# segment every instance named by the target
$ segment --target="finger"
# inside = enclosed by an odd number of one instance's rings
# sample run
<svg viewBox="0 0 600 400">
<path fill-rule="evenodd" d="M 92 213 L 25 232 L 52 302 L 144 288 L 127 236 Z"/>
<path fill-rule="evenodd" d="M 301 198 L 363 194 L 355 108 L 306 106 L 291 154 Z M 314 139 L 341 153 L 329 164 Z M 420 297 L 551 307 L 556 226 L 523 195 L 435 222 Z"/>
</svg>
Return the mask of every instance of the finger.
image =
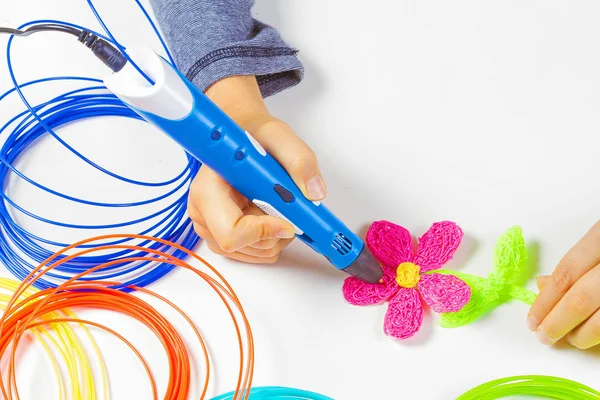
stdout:
<svg viewBox="0 0 600 400">
<path fill-rule="evenodd" d="M 276 120 L 270 120 L 259 127 L 257 131 L 252 133 L 255 137 L 272 156 L 283 166 L 306 197 L 311 200 L 321 200 L 327 195 L 327 189 L 319 168 L 316 156 L 309 146 L 300 139 L 287 124 L 282 121 Z"/>
<path fill-rule="evenodd" d="M 203 175 L 202 184 L 198 190 L 199 194 L 197 202 L 197 206 L 205 219 L 207 227 L 221 249 L 227 253 L 233 253 L 244 247 L 262 240 L 280 238 L 294 238 L 294 230 L 292 225 L 281 219 L 265 215 L 258 216 L 252 215 L 245 215 L 240 206 L 239 195 L 235 190 L 212 171 Z"/>
<path fill-rule="evenodd" d="M 216 173 L 206 166 L 202 166 L 202 167 L 192 182 L 189 192 L 188 197 L 187 211 L 190 218 L 193 222 L 195 231 L 200 237 L 205 238 L 212 235 L 208 229 L 205 219 L 199 207 L 200 200 L 204 189 L 204 183 L 208 180 L 214 179 Z M 248 201 L 240 195 L 239 196 L 235 196 L 234 201 L 242 208 L 247 206 Z"/>
<path fill-rule="evenodd" d="M 567 341 L 576 348 L 583 349 L 588 349 L 597 345 L 600 344 L 600 311 L 598 311 L 586 321 L 567 336 Z"/>
<path fill-rule="evenodd" d="M 198 236 L 204 239 L 212 238 L 212 236 L 206 225 L 204 218 L 201 213 L 197 206 L 197 200 L 200 195 L 200 188 L 202 184 L 201 180 L 202 176 L 199 172 L 193 181 L 188 194 L 188 198 L 187 209 L 188 215 L 192 221 L 194 230 Z"/>
<path fill-rule="evenodd" d="M 272 249 L 278 244 L 281 239 L 269 239 L 267 240 L 263 240 L 255 243 L 248 246 L 249 247 L 257 249 Z M 243 210 L 244 214 L 249 215 L 255 215 L 257 216 L 264 215 L 264 212 L 254 205 L 255 204 L 250 203 L 248 207 Z"/>
<path fill-rule="evenodd" d="M 195 223 L 204 226 L 206 225 L 205 221 L 200 211 L 196 205 L 197 201 L 193 198 L 194 190 L 192 190 L 193 186 L 192 184 L 188 197 L 187 210 L 189 218 Z"/>
<path fill-rule="evenodd" d="M 188 213 L 193 222 L 195 232 L 203 239 L 212 239 L 212 235 L 206 226 L 206 223 L 200 212 L 193 204 L 193 202 L 188 202 Z M 270 240 L 265 240 L 249 245 L 251 248 L 267 250 L 272 249 L 283 239 L 268 239 Z M 264 212 L 251 203 L 243 210 L 244 214 L 257 215 L 264 215 Z"/>
<path fill-rule="evenodd" d="M 193 222 L 193 224 L 194 230 L 199 237 L 205 239 L 212 239 L 212 234 L 211 236 L 209 229 L 204 226 L 195 222 Z"/>
<path fill-rule="evenodd" d="M 205 241 L 209 249 L 214 253 L 234 260 L 246 263 L 257 264 L 272 264 L 278 261 L 280 255 L 278 254 L 272 257 L 257 257 L 246 254 L 239 252 L 227 253 L 223 251 L 215 240 L 210 239 Z"/>
<path fill-rule="evenodd" d="M 600 308 L 600 290 L 598 290 L 598 285 L 600 281 L 600 267 L 596 267 L 579 279 L 566 294 L 550 312 L 540 325 L 537 334 L 541 343 L 550 345 L 555 343 L 576 327 L 586 320 Z"/>
<path fill-rule="evenodd" d="M 279 241 L 275 247 L 268 249 L 258 249 L 250 247 L 246 247 L 239 250 L 239 252 L 248 255 L 261 258 L 271 258 L 276 256 L 280 254 L 283 250 L 293 239 L 284 239 Z"/>
<path fill-rule="evenodd" d="M 529 312 L 527 320 L 527 325 L 532 331 L 536 331 L 540 324 L 548 314 L 573 285 L 587 272 L 600 263 L 600 254 L 597 250 L 600 246 L 600 225 L 598 222 L 563 258 L 551 276 L 550 280 L 537 297 Z"/>
<path fill-rule="evenodd" d="M 538 289 L 539 290 L 541 291 L 547 284 L 550 278 L 550 276 L 542 275 L 544 276 L 541 276 L 537 277 L 536 282 Z"/>
<path fill-rule="evenodd" d="M 281 239 L 272 239 L 268 240 L 265 240 L 249 245 L 250 248 L 266 250 L 274 248 L 278 244 Z"/>
<path fill-rule="evenodd" d="M 250 205 L 248 200 L 224 181 L 220 177 L 219 175 L 208 167 L 203 164 L 190 186 L 188 206 L 192 211 L 192 213 L 196 212 L 198 214 L 203 215 L 202 199 L 207 191 L 212 190 L 216 182 L 223 184 L 220 189 L 226 192 L 230 202 L 233 201 L 239 209 L 247 209 Z"/>
</svg>

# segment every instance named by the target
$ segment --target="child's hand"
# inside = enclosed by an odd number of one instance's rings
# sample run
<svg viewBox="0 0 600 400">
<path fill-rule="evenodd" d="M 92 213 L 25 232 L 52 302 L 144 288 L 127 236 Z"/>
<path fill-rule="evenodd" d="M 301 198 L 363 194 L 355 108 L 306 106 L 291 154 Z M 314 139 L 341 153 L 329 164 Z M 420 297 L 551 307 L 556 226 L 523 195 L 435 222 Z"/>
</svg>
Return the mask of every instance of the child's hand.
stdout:
<svg viewBox="0 0 600 400">
<path fill-rule="evenodd" d="M 191 186 L 189 195 L 188 210 L 196 231 L 206 242 L 211 251 L 241 261 L 251 263 L 272 263 L 277 261 L 281 252 L 291 241 L 294 236 L 294 229 L 290 224 L 278 218 L 268 216 L 246 199 L 206 166 L 202 166 Z M 295 134 L 287 124 L 269 115 L 254 77 L 230 77 L 217 83 L 207 90 L 206 94 L 241 127 L 251 133 L 271 155 L 281 163 L 307 198 L 311 200 L 322 200 L 326 194 L 326 188 L 320 173 L 316 157 L 312 150 Z"/>
<path fill-rule="evenodd" d="M 544 344 L 553 344 L 564 337 L 574 346 L 581 349 L 587 349 L 600 343 L 600 223 L 596 223 L 592 228 L 563 258 L 551 276 L 538 278 L 538 285 L 540 292 L 529 313 L 528 322 L 529 329 L 537 331 L 538 339 Z"/>
</svg>

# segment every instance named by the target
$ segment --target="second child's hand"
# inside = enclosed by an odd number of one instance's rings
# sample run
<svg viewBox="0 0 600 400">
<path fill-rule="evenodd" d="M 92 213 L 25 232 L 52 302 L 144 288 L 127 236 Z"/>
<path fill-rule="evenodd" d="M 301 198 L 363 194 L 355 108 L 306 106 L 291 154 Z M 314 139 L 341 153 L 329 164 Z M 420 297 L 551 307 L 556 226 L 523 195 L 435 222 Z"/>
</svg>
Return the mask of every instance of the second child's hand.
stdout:
<svg viewBox="0 0 600 400">
<path fill-rule="evenodd" d="M 600 223 L 596 223 L 588 232 L 561 260 L 551 276 L 543 276 L 538 278 L 538 285 L 540 292 L 530 311 L 528 318 L 528 325 L 531 330 L 536 331 L 541 343 L 551 345 L 564 338 L 575 347 L 582 349 L 587 349 L 600 344 Z"/>
</svg>

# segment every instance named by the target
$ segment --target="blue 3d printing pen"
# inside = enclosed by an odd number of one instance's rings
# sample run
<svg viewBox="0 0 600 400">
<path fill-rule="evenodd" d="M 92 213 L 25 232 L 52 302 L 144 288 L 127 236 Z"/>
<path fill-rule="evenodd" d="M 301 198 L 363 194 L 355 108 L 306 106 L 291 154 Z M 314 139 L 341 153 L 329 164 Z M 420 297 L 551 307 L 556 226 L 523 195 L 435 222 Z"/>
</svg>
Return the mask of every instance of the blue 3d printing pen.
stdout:
<svg viewBox="0 0 600 400">
<path fill-rule="evenodd" d="M 376 283 L 382 278 L 383 272 L 363 241 L 322 204 L 306 199 L 283 167 L 263 149 L 250 133 L 243 130 L 176 69 L 164 59 L 149 49 L 128 49 L 128 55 L 155 83 L 149 83 L 130 62 L 120 66 L 119 70 L 105 79 L 106 87 L 144 119 L 168 135 L 192 156 L 215 171 L 234 188 L 267 214 L 284 219 L 293 225 L 298 238 L 327 259 L 336 268 L 367 282 Z"/>
</svg>

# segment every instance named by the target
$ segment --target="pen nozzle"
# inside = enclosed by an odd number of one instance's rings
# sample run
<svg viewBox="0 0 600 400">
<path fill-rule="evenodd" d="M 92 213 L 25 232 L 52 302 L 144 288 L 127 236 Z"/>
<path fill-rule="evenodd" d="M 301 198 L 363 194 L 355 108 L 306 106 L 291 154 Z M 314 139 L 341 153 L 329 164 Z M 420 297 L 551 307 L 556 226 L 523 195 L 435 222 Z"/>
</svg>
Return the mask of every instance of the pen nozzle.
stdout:
<svg viewBox="0 0 600 400">
<path fill-rule="evenodd" d="M 383 275 L 383 271 L 381 267 L 369 250 L 365 244 L 361 252 L 354 262 L 344 269 L 345 272 L 366 282 L 374 284 L 381 282 Z"/>
</svg>

